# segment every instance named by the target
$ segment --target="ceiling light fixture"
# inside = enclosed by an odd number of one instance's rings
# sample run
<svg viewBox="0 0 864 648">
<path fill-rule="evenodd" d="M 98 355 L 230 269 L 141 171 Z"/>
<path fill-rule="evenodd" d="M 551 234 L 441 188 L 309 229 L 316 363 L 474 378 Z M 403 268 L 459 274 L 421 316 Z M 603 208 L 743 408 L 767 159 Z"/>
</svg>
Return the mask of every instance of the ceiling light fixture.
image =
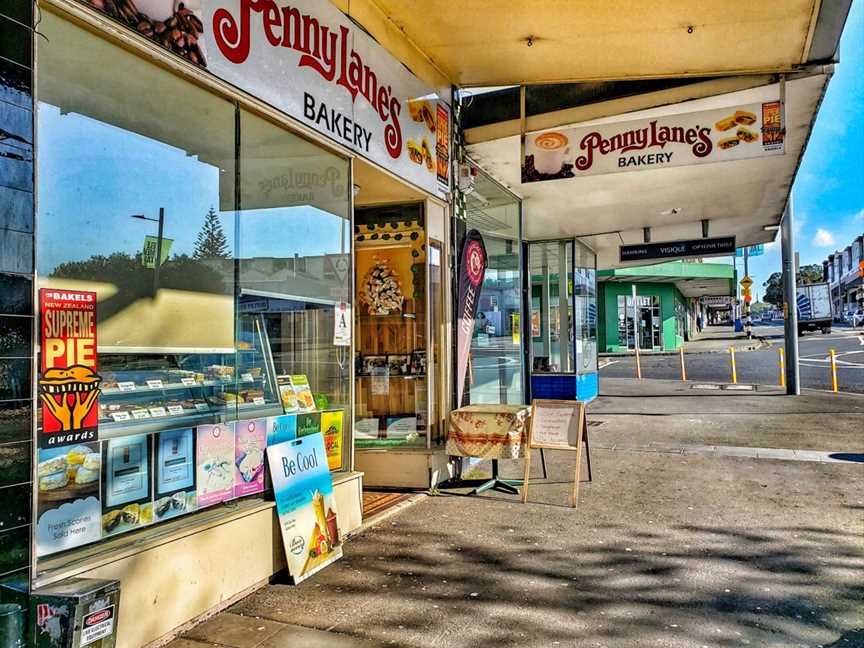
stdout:
<svg viewBox="0 0 864 648">
<path fill-rule="evenodd" d="M 659 212 L 663 216 L 675 215 L 681 212 L 681 208 L 677 207 L 673 208 L 672 208 Z"/>
<path fill-rule="evenodd" d="M 763 224 L 762 229 L 767 232 L 770 231 L 776 231 L 780 229 L 780 225 L 778 224 L 773 224 L 771 225 L 764 225 Z"/>
</svg>

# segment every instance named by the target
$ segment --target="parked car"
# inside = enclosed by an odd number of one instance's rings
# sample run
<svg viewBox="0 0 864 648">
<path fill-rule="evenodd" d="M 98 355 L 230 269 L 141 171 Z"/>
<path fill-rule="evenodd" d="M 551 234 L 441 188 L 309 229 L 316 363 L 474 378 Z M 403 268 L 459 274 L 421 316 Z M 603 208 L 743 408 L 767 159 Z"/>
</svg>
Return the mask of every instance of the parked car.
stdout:
<svg viewBox="0 0 864 648">
<path fill-rule="evenodd" d="M 849 322 L 852 327 L 864 326 L 864 309 L 860 308 L 850 314 L 850 318 Z"/>
</svg>

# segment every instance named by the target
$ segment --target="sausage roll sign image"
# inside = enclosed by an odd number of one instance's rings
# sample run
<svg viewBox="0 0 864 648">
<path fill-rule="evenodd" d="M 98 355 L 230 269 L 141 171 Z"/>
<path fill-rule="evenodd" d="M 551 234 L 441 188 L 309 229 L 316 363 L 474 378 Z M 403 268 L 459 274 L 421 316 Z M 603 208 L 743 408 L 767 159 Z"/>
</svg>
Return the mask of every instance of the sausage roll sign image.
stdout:
<svg viewBox="0 0 864 648">
<path fill-rule="evenodd" d="M 39 436 L 39 447 L 48 448 L 98 441 L 98 399 L 101 392 L 99 386 L 102 380 L 97 371 L 96 310 L 96 293 L 87 291 L 58 290 L 46 288 L 40 290 L 41 336 L 41 359 L 38 385 L 42 411 L 42 430 Z"/>
</svg>

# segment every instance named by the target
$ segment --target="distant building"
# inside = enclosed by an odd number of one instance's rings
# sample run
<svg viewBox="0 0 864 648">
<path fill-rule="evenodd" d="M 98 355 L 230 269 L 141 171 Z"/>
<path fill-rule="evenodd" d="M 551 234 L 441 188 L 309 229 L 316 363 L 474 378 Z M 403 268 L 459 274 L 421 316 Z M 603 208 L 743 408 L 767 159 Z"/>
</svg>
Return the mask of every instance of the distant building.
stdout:
<svg viewBox="0 0 864 648">
<path fill-rule="evenodd" d="M 632 289 L 636 285 L 636 315 L 640 350 L 653 351 L 677 350 L 684 342 L 696 334 L 697 320 L 701 315 L 703 325 L 716 315 L 730 310 L 735 293 L 735 267 L 731 264 L 675 261 L 648 266 L 630 267 L 598 271 L 598 341 L 601 354 L 634 350 L 633 304 Z"/>
<path fill-rule="evenodd" d="M 836 251 L 823 261 L 823 280 L 830 284 L 835 314 L 840 314 L 864 305 L 864 266 L 864 235 L 859 235 L 843 251 Z"/>
</svg>

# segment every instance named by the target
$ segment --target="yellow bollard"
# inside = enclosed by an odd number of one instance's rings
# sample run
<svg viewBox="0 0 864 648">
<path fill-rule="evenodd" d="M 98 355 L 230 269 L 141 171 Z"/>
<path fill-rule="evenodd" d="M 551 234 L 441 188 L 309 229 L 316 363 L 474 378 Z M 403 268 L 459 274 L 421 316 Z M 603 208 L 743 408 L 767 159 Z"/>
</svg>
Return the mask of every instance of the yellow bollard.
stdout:
<svg viewBox="0 0 864 648">
<path fill-rule="evenodd" d="M 838 380 L 837 373 L 836 356 L 836 352 L 833 348 L 829 350 L 830 356 L 831 367 L 832 377 L 832 391 L 837 394 L 838 391 Z"/>
<path fill-rule="evenodd" d="M 779 347 L 779 383 L 781 387 L 785 387 L 785 366 L 784 349 Z"/>
<path fill-rule="evenodd" d="M 679 349 L 680 355 L 681 381 L 686 381 L 686 373 L 684 355 L 684 349 L 682 345 Z"/>
<path fill-rule="evenodd" d="M 737 377 L 734 346 L 729 348 L 730 355 L 732 384 L 737 384 Z"/>
</svg>

